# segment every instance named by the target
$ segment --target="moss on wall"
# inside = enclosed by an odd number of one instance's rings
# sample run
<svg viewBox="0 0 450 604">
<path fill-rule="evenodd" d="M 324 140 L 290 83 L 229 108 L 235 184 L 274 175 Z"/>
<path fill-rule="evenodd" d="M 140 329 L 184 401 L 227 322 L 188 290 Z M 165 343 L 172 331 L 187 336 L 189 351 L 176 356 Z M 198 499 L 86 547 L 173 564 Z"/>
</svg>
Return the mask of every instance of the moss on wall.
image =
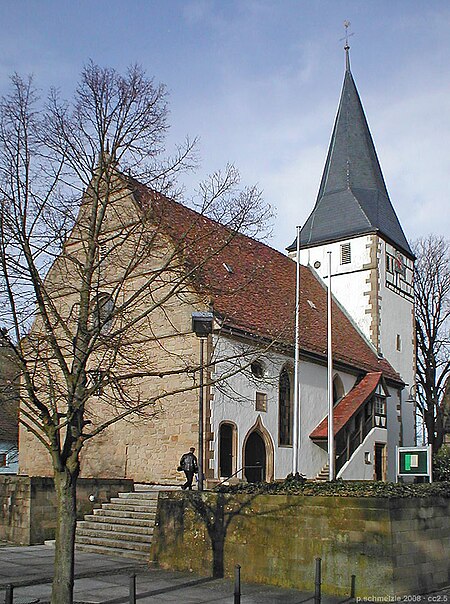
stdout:
<svg viewBox="0 0 450 604">
<path fill-rule="evenodd" d="M 308 497 L 289 495 L 166 493 L 160 495 L 157 525 L 151 559 L 162 567 L 180 570 L 191 570 L 202 575 L 233 576 L 235 564 L 241 564 L 242 580 L 259 582 L 313 591 L 315 558 L 322 558 L 323 592 L 343 596 L 350 595 L 351 575 L 356 575 L 357 596 L 365 597 L 417 593 L 432 581 L 434 587 L 447 584 L 449 579 L 448 558 L 438 556 L 450 536 L 449 514 L 450 502 L 443 499 L 436 507 L 427 500 L 411 500 L 341 497 Z M 427 530 L 419 518 L 425 509 L 432 512 L 433 521 Z M 411 556 L 401 556 L 402 548 L 406 542 L 411 548 Z M 422 575 L 422 588 L 417 581 L 417 575 Z"/>
</svg>

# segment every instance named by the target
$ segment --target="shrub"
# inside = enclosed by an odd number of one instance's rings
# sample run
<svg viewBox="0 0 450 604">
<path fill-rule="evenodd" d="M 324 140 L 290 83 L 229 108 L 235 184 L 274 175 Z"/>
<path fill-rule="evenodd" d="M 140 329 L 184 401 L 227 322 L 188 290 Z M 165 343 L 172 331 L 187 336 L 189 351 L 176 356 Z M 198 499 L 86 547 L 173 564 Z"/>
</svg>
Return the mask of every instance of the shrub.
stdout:
<svg viewBox="0 0 450 604">
<path fill-rule="evenodd" d="M 338 480 L 331 482 L 318 482 L 306 480 L 302 477 L 296 478 L 291 475 L 283 481 L 268 483 L 243 483 L 233 486 L 227 486 L 223 485 L 217 489 L 221 492 L 234 493 L 273 494 L 288 495 L 320 496 L 361 497 L 403 498 L 426 497 L 441 497 L 450 498 L 450 481 L 433 483 L 412 484 L 366 481 L 348 481 Z"/>
<path fill-rule="evenodd" d="M 443 445 L 439 450 L 433 457 L 433 480 L 438 481 L 450 481 L 450 446 Z"/>
</svg>

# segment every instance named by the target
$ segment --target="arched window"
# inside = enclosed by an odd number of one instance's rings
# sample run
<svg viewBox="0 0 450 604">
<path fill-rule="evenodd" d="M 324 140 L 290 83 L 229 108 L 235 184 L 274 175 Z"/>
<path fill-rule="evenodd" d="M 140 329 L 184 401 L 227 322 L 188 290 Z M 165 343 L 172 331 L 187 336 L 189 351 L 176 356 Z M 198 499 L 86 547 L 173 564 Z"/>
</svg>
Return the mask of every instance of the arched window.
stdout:
<svg viewBox="0 0 450 604">
<path fill-rule="evenodd" d="M 279 443 L 281 446 L 292 445 L 292 419 L 292 395 L 291 380 L 287 369 L 283 368 L 280 374 L 279 383 Z"/>
<path fill-rule="evenodd" d="M 337 373 L 334 377 L 333 382 L 333 403 L 335 404 L 341 400 L 345 394 L 344 386 L 340 377 Z"/>
</svg>

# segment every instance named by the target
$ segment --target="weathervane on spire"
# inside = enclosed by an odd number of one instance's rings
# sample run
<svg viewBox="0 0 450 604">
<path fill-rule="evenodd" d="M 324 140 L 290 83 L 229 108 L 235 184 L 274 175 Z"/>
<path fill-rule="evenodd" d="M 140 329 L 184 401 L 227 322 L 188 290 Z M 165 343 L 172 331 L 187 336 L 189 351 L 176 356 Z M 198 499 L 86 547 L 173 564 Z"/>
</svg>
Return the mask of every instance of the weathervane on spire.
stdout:
<svg viewBox="0 0 450 604">
<path fill-rule="evenodd" d="M 345 20 L 343 24 L 344 24 L 345 32 L 345 37 L 340 39 L 340 41 L 341 41 L 345 40 L 345 44 L 344 48 L 346 55 L 346 70 L 348 71 L 350 70 L 349 55 L 349 48 L 350 50 L 349 41 L 349 37 L 353 36 L 354 34 L 353 32 L 349 34 L 349 28 L 351 25 L 350 21 L 346 20 Z"/>
<path fill-rule="evenodd" d="M 344 24 L 345 32 L 345 37 L 340 40 L 345 40 L 345 45 L 344 49 L 348 50 L 350 47 L 349 48 L 348 38 L 354 35 L 354 33 L 349 33 L 348 30 L 351 25 L 350 21 L 346 20 L 345 20 L 343 24 Z"/>
</svg>

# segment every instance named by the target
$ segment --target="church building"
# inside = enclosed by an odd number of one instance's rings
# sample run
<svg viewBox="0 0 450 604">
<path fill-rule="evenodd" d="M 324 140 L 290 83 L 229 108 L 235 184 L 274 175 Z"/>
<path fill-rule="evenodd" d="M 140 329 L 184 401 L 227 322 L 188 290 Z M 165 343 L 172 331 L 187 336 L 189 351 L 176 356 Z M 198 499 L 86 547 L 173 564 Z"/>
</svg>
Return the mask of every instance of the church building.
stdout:
<svg viewBox="0 0 450 604">
<path fill-rule="evenodd" d="M 414 347 L 412 275 L 414 258 L 389 198 L 371 136 L 351 72 L 347 46 L 345 76 L 339 107 L 316 203 L 300 234 L 299 349 L 299 437 L 294 439 L 294 352 L 296 303 L 297 241 L 289 247 L 287 255 L 240 233 L 230 238 L 227 228 L 117 172 L 123 190 L 115 203 L 124 209 L 114 213 L 119 217 L 130 214 L 140 215 L 150 231 L 156 226 L 166 249 L 183 242 L 185 268 L 202 258 L 201 267 L 177 299 L 164 305 L 156 323 L 140 325 L 140 355 L 147 353 L 155 364 L 154 374 L 133 385 L 144 393 L 168 389 L 175 393 L 160 400 L 157 416 L 144 420 L 113 422 L 86 446 L 82 458 L 81 477 L 130 478 L 137 482 L 182 483 L 177 468 L 179 457 L 197 443 L 199 431 L 199 402 L 198 375 L 193 373 L 201 352 L 205 354 L 203 437 L 203 466 L 207 487 L 233 476 L 251 481 L 284 479 L 293 469 L 296 455 L 299 472 L 311 479 L 327 473 L 327 314 L 328 258 L 331 251 L 332 331 L 335 458 L 336 476 L 344 479 L 395 480 L 395 447 L 413 443 L 414 421 L 412 404 L 407 403 L 409 385 L 414 382 Z M 20 428 L 20 474 L 41 475 L 51 473 L 48 455 L 33 435 Z M 70 315 L 75 307 L 76 291 L 65 286 L 74 281 L 66 272 L 66 263 L 56 261 L 46 280 L 58 296 L 59 312 Z M 192 331 L 192 315 L 199 312 L 213 313 L 214 324 L 204 346 Z M 108 411 L 102 391 L 92 392 L 93 425 Z M 170 388 L 158 378 L 158 367 L 166 369 L 182 361 L 185 371 L 172 371 Z M 148 260 L 149 269 L 129 278 L 141 283 L 154 269 L 154 263 L 167 257 L 167 251 Z M 75 230 L 64 246 L 75 254 L 78 244 Z M 114 333 L 114 310 L 108 323 L 109 335 Z M 108 284 L 105 278 L 103 299 L 108 295 Z"/>
</svg>

